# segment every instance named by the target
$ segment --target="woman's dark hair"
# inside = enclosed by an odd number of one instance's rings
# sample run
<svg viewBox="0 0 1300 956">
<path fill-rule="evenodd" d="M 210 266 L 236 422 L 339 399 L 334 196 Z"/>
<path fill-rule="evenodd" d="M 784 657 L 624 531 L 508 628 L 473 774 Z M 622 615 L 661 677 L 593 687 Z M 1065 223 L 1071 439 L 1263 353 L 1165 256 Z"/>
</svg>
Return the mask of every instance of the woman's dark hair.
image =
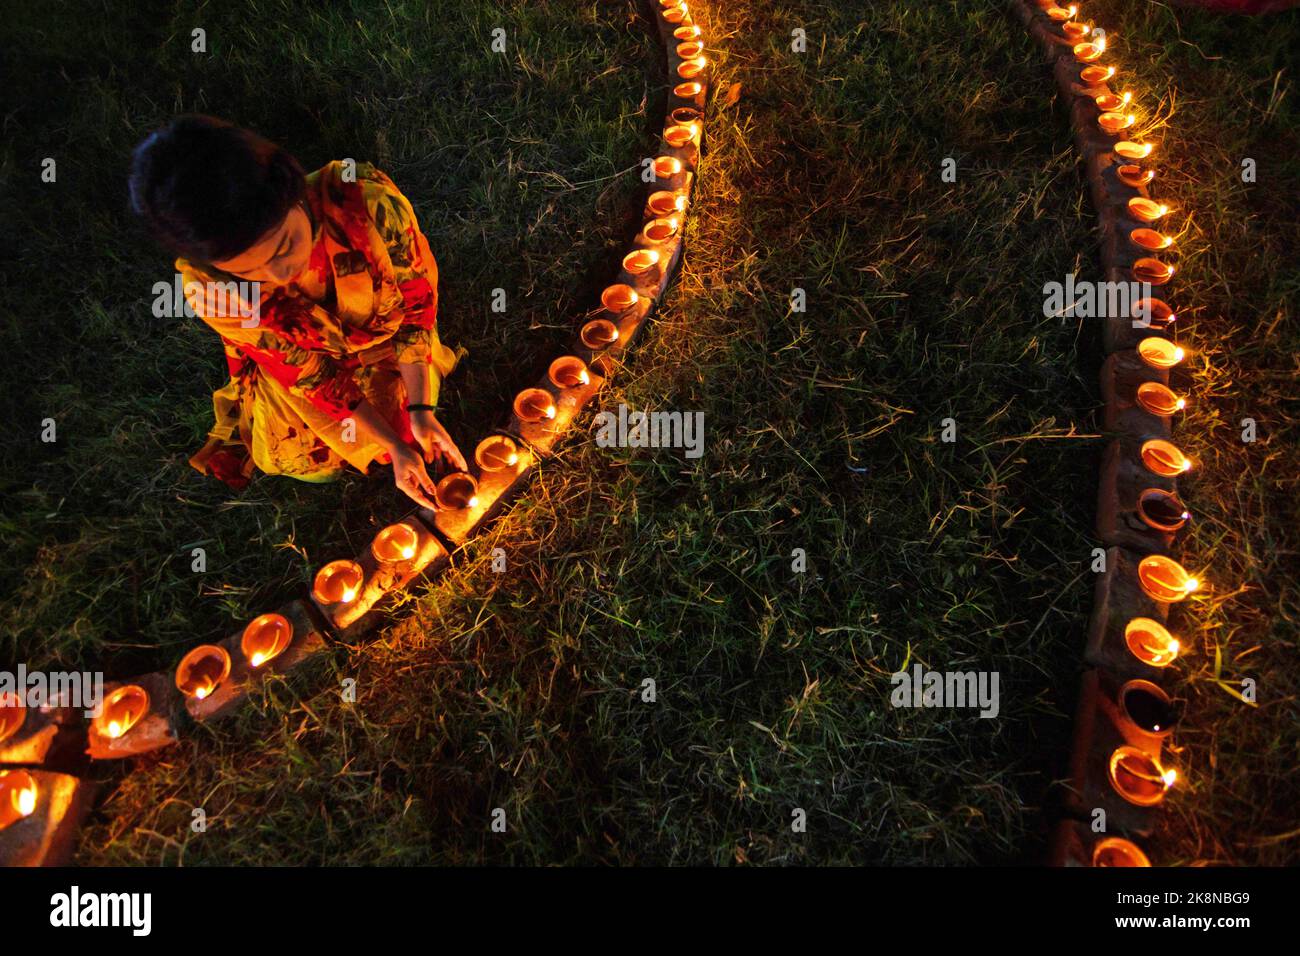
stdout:
<svg viewBox="0 0 1300 956">
<path fill-rule="evenodd" d="M 132 208 L 159 241 L 186 258 L 205 263 L 232 258 L 250 248 L 281 221 L 305 193 L 304 171 L 296 159 L 285 150 L 253 132 L 207 115 L 184 115 L 148 135 L 134 150 L 129 184 Z"/>
</svg>

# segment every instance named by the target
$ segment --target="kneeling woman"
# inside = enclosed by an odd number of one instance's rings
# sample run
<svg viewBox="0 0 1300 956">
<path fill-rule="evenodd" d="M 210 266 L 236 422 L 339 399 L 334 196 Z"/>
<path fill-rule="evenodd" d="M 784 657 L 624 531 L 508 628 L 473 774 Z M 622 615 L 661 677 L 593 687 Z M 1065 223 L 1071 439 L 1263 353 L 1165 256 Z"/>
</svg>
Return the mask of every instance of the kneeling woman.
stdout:
<svg viewBox="0 0 1300 956">
<path fill-rule="evenodd" d="M 191 464 L 239 489 L 255 469 L 314 482 L 331 481 L 348 463 L 365 473 L 372 462 L 391 463 L 397 488 L 419 503 L 432 508 L 432 482 L 425 466 L 439 456 L 455 468 L 465 469 L 465 460 L 434 414 L 442 378 L 451 372 L 460 357 L 440 342 L 436 329 L 437 266 L 408 201 L 385 175 L 369 165 L 335 161 L 308 175 L 290 154 L 256 134 L 210 117 L 185 115 L 147 137 L 135 150 L 130 183 L 132 206 L 157 239 L 181 256 L 176 262 L 190 307 L 222 338 L 231 381 L 213 394 L 217 424 Z"/>
</svg>

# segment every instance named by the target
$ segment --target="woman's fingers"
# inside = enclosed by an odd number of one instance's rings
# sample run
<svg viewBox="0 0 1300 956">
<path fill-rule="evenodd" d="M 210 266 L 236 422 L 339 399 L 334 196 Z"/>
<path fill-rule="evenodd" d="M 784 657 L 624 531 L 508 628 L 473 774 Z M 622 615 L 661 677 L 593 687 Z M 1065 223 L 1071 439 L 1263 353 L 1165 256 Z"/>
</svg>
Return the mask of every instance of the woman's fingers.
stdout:
<svg viewBox="0 0 1300 956">
<path fill-rule="evenodd" d="M 455 444 L 448 434 L 444 431 L 441 437 L 441 448 L 448 461 L 460 471 L 467 471 L 467 464 L 464 458 Z"/>
</svg>

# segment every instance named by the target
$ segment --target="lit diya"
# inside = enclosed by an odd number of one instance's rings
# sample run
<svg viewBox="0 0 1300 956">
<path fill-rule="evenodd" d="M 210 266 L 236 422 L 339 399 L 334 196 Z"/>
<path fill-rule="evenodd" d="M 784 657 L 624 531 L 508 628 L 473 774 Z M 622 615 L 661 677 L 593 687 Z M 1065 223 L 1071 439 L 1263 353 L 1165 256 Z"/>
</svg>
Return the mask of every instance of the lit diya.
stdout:
<svg viewBox="0 0 1300 956">
<path fill-rule="evenodd" d="M 4 829 L 16 821 L 31 815 L 35 810 L 38 800 L 38 788 L 34 777 L 26 770 L 0 770 L 0 829 Z"/>
<path fill-rule="evenodd" d="M 478 487 L 476 479 L 466 472 L 454 472 L 443 477 L 435 486 L 435 498 L 440 507 L 450 510 L 459 510 L 472 509 L 478 505 L 477 491 Z"/>
<path fill-rule="evenodd" d="M 697 137 L 699 130 L 698 124 L 688 122 L 688 124 L 668 126 L 664 131 L 664 139 L 671 147 L 680 148 L 692 143 Z"/>
<path fill-rule="evenodd" d="M 1116 172 L 1117 178 L 1126 185 L 1135 188 L 1141 188 L 1150 184 L 1155 178 L 1155 170 L 1145 169 L 1135 164 L 1122 164 L 1117 167 Z"/>
<path fill-rule="evenodd" d="M 624 313 L 635 307 L 639 300 L 639 296 L 631 286 L 621 283 L 608 286 L 602 293 L 601 298 L 603 306 L 610 312 L 617 315 Z"/>
<path fill-rule="evenodd" d="M 1188 595 L 1199 589 L 1200 583 L 1198 579 L 1191 575 L 1177 562 L 1163 555 L 1150 555 L 1140 561 L 1138 567 L 1139 582 L 1145 592 L 1154 599 L 1166 603 L 1171 603 L 1184 600 Z"/>
<path fill-rule="evenodd" d="M 643 230 L 642 235 L 647 242 L 661 244 L 670 241 L 676 234 L 680 224 L 676 217 L 666 217 L 668 218 L 657 219 L 647 223 Z"/>
<path fill-rule="evenodd" d="M 1119 111 L 1131 101 L 1132 95 L 1129 91 L 1121 95 L 1110 92 L 1097 95 L 1094 100 L 1097 106 L 1103 113 Z"/>
<path fill-rule="evenodd" d="M 516 466 L 519 460 L 518 447 L 512 438 L 502 435 L 492 435 L 480 442 L 475 451 L 475 461 L 484 472 L 495 472 Z"/>
<path fill-rule="evenodd" d="M 683 80 L 688 80 L 700 75 L 707 68 L 709 60 L 703 56 L 699 56 L 692 59 L 687 60 L 678 65 L 676 72 Z"/>
<path fill-rule="evenodd" d="M 664 179 L 670 178 L 678 174 L 682 171 L 682 161 L 676 157 L 668 156 L 659 156 L 653 162 L 653 169 L 657 178 Z"/>
<path fill-rule="evenodd" d="M 384 527 L 372 540 L 371 551 L 374 558 L 382 564 L 394 564 L 412 560 L 417 552 L 419 540 L 417 532 L 408 523 L 400 522 Z"/>
<path fill-rule="evenodd" d="M 1135 114 L 1126 114 L 1115 112 L 1107 112 L 1100 115 L 1098 121 L 1100 127 L 1109 134 L 1117 134 L 1129 128 L 1136 122 Z"/>
<path fill-rule="evenodd" d="M 313 595 L 320 604 L 347 604 L 355 600 L 361 588 L 364 578 L 364 573 L 360 563 L 347 559 L 340 559 L 326 564 L 316 574 L 313 585 Z"/>
<path fill-rule="evenodd" d="M 1103 66 L 1093 65 L 1084 67 L 1080 72 L 1080 81 L 1087 86 L 1098 86 L 1110 80 L 1116 73 L 1114 66 Z"/>
<path fill-rule="evenodd" d="M 675 28 L 673 32 L 674 38 L 680 41 L 685 41 L 694 39 L 700 36 L 701 32 L 700 27 L 694 24 L 691 24 Z M 668 5 L 661 2 L 661 6 Z M 678 0 L 673 0 L 674 4 Z"/>
<path fill-rule="evenodd" d="M 1137 386 L 1135 395 L 1138 405 L 1151 414 L 1162 417 L 1167 417 L 1185 408 L 1186 400 L 1179 396 L 1161 382 L 1144 382 Z"/>
<path fill-rule="evenodd" d="M 1128 200 L 1127 206 L 1131 215 L 1138 220 L 1146 222 L 1154 222 L 1165 216 L 1170 211 L 1168 206 L 1144 197 L 1134 197 Z"/>
<path fill-rule="evenodd" d="M 1091 860 L 1093 867 L 1151 867 L 1150 862 L 1142 850 L 1129 840 L 1117 837 L 1108 837 L 1095 844 Z"/>
<path fill-rule="evenodd" d="M 1071 21 L 1078 12 L 1078 7 L 1073 5 L 1068 8 L 1058 6 L 1054 3 L 1044 8 L 1048 17 L 1054 21 L 1058 22 Z"/>
<path fill-rule="evenodd" d="M 551 395 L 547 391 L 537 388 L 530 388 L 522 391 L 518 394 L 514 402 L 514 412 L 521 421 L 535 423 L 555 418 L 557 410 Z"/>
<path fill-rule="evenodd" d="M 175 678 L 176 686 L 186 697 L 201 701 L 211 695 L 229 675 L 231 660 L 229 654 L 224 648 L 214 645 L 201 645 L 188 652 L 177 667 Z"/>
<path fill-rule="evenodd" d="M 679 107 L 672 110 L 669 115 L 673 124 L 678 124 L 699 123 L 702 119 L 702 113 L 693 107 Z"/>
<path fill-rule="evenodd" d="M 698 57 L 703 53 L 704 46 L 703 42 L 696 40 L 691 40 L 679 43 L 676 47 L 676 52 L 678 56 L 684 59 L 690 59 Z"/>
<path fill-rule="evenodd" d="M 684 99 L 693 100 L 699 96 L 703 89 L 703 85 L 697 81 L 690 81 L 677 84 L 674 88 L 673 92 L 676 97 Z"/>
<path fill-rule="evenodd" d="M 1149 618 L 1140 617 L 1132 619 L 1125 627 L 1125 640 L 1129 651 L 1142 662 L 1153 667 L 1165 667 L 1172 663 L 1180 652 L 1180 644 L 1161 623 Z"/>
<path fill-rule="evenodd" d="M 1157 531 L 1169 533 L 1178 532 L 1190 518 L 1190 513 L 1176 494 L 1162 489 L 1150 488 L 1142 491 L 1139 496 L 1137 507 L 1138 516 L 1146 525 Z"/>
<path fill-rule="evenodd" d="M 1192 461 L 1171 442 L 1161 439 L 1151 439 L 1143 443 L 1140 453 L 1143 464 L 1149 470 L 1162 477 L 1174 477 L 1191 469 Z"/>
<path fill-rule="evenodd" d="M 687 197 L 682 193 L 671 191 L 662 190 L 653 192 L 647 201 L 647 208 L 657 218 L 667 217 L 684 210 L 687 203 Z"/>
<path fill-rule="evenodd" d="M 117 739 L 126 734 L 148 712 L 150 704 L 149 694 L 139 685 L 126 685 L 115 689 L 108 695 L 99 714 L 92 720 L 92 726 L 96 733 L 111 739 Z"/>
<path fill-rule="evenodd" d="M 1150 257 L 1144 257 L 1136 260 L 1132 268 L 1135 281 L 1149 285 L 1158 286 L 1166 284 L 1175 272 L 1175 268 L 1171 265 Z"/>
<path fill-rule="evenodd" d="M 590 383 L 590 376 L 587 366 L 581 359 L 574 356 L 562 356 L 551 363 L 548 370 L 548 377 L 553 384 L 560 388 L 572 388 L 584 386 Z"/>
<path fill-rule="evenodd" d="M 241 639 L 241 652 L 251 667 L 255 669 L 279 656 L 291 643 L 293 636 L 293 628 L 287 618 L 277 613 L 266 613 L 255 618 L 246 626 Z"/>
<path fill-rule="evenodd" d="M 1153 144 L 1125 140 L 1115 143 L 1113 149 L 1115 154 L 1121 158 L 1129 160 L 1139 160 L 1147 158 L 1154 149 Z"/>
<path fill-rule="evenodd" d="M 660 260 L 660 254 L 657 250 L 637 249 L 627 254 L 622 261 L 623 269 L 631 275 L 640 275 L 657 266 Z"/>
<path fill-rule="evenodd" d="M 580 333 L 580 338 L 584 346 L 595 351 L 603 350 L 618 341 L 619 335 L 617 327 L 610 320 L 596 319 L 585 324 Z"/>
<path fill-rule="evenodd" d="M 1074 45 L 1073 52 L 1077 60 L 1084 63 L 1092 63 L 1099 59 L 1104 54 L 1106 46 L 1104 39 L 1100 39 L 1095 42 L 1084 42 Z"/>
<path fill-rule="evenodd" d="M 1130 231 L 1130 240 L 1142 248 L 1154 251 L 1165 249 L 1173 245 L 1173 238 L 1148 228 L 1142 227 Z"/>
<path fill-rule="evenodd" d="M 1153 336 L 1142 339 L 1138 344 L 1137 349 L 1140 358 L 1149 366 L 1159 369 L 1169 369 L 1181 362 L 1186 356 L 1185 350 L 1168 339 Z"/>
<path fill-rule="evenodd" d="M 689 15 L 689 10 L 687 4 L 683 2 L 679 2 L 675 7 L 667 8 L 662 10 L 663 17 L 666 22 L 675 24 L 679 24 L 686 20 Z"/>
<path fill-rule="evenodd" d="M 1164 769 L 1157 758 L 1137 748 L 1125 745 L 1118 748 L 1113 752 L 1109 764 L 1109 775 L 1112 786 L 1126 801 L 1141 806 L 1152 806 L 1160 802 L 1176 780 L 1176 771 Z"/>
<path fill-rule="evenodd" d="M 1087 24 L 1071 20 L 1061 23 L 1061 27 L 1063 32 L 1068 39 L 1075 40 L 1080 40 L 1087 35 L 1090 29 Z"/>
<path fill-rule="evenodd" d="M 12 692 L 6 692 L 0 695 L 0 743 L 11 737 L 21 728 L 25 721 L 26 708 L 23 699 L 18 695 Z"/>
<path fill-rule="evenodd" d="M 1162 329 L 1174 323 L 1177 317 L 1170 306 L 1162 300 L 1154 298 L 1143 298 L 1133 305 L 1134 317 L 1155 328 Z"/>
</svg>

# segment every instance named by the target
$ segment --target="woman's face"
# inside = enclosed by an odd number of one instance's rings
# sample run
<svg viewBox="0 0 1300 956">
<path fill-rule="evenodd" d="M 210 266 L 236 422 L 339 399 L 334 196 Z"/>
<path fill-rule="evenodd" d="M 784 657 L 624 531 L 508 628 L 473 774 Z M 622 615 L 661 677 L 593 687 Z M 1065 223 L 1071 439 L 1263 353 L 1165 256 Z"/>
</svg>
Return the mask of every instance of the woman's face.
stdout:
<svg viewBox="0 0 1300 956">
<path fill-rule="evenodd" d="M 213 263 L 218 269 L 241 278 L 274 286 L 286 285 L 301 273 L 309 261 L 312 243 L 312 229 L 310 219 L 301 205 L 295 205 L 280 224 L 275 227 L 244 252 L 234 257 Z"/>
</svg>

